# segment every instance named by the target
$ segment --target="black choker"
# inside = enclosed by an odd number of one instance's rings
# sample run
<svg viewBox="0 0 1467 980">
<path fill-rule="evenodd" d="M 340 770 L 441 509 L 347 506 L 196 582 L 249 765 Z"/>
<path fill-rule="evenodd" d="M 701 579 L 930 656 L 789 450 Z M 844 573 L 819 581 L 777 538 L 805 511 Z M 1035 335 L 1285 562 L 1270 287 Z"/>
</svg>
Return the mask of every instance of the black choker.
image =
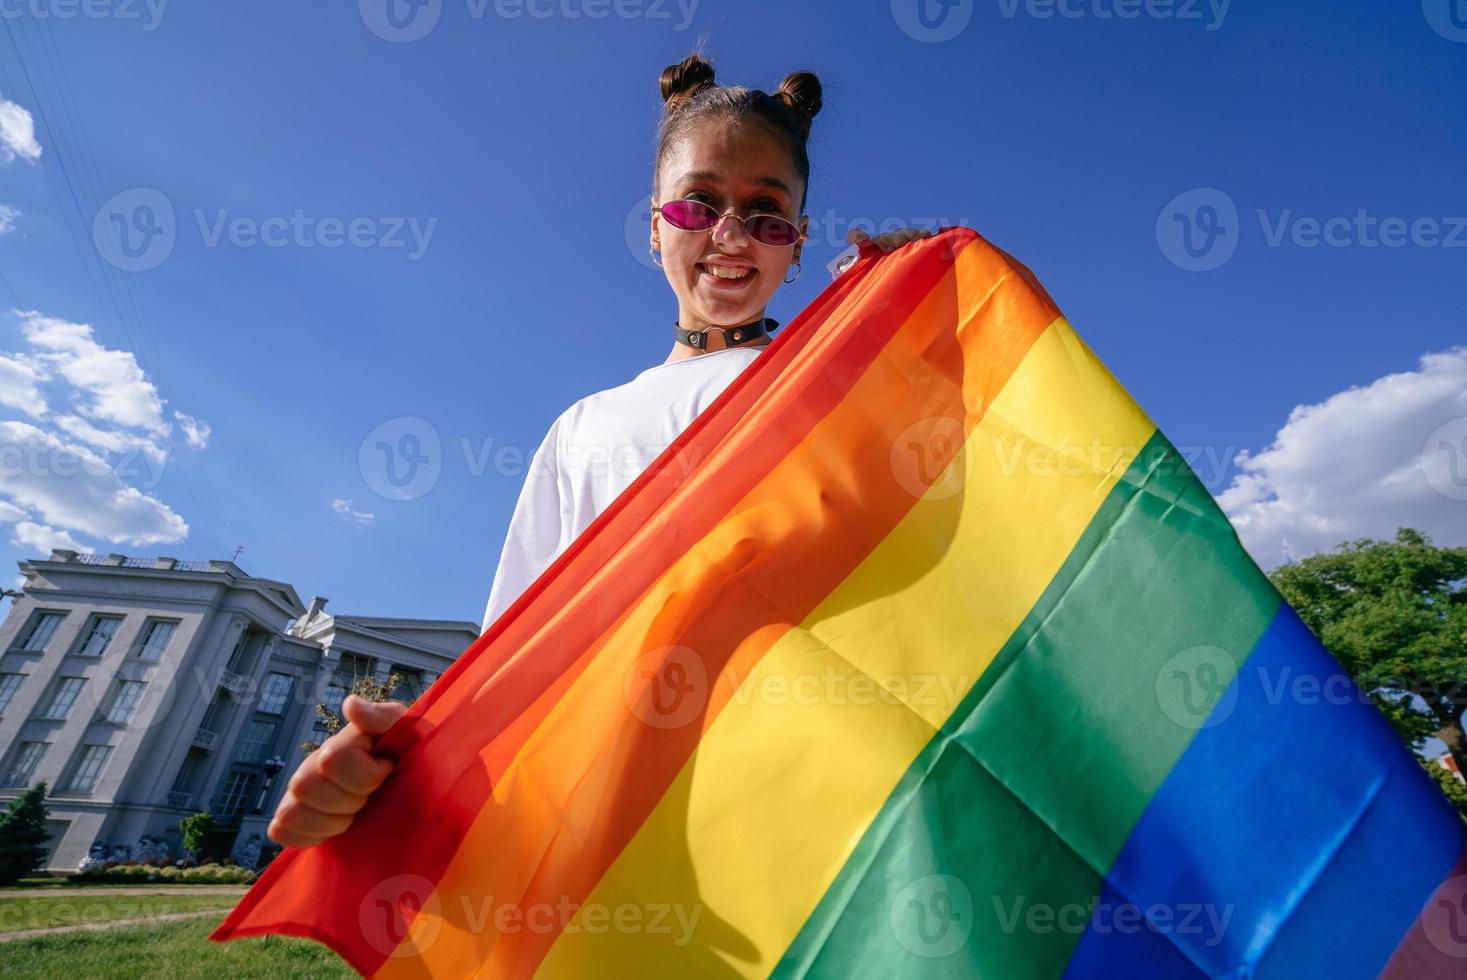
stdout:
<svg viewBox="0 0 1467 980">
<path fill-rule="evenodd" d="M 699 350 L 714 351 L 743 345 L 761 337 L 768 336 L 772 330 L 778 328 L 779 323 L 771 317 L 765 317 L 761 320 L 731 328 L 710 327 L 700 331 L 689 331 L 675 323 L 675 337 L 677 341 Z"/>
</svg>

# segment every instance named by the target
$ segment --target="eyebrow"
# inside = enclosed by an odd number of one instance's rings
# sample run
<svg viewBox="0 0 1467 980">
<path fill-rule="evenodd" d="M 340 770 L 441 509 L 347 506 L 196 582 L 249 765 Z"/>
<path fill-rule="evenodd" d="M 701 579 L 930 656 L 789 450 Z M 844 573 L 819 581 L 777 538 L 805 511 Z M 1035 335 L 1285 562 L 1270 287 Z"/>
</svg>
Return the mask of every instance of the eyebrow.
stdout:
<svg viewBox="0 0 1467 980">
<path fill-rule="evenodd" d="M 709 171 L 690 171 L 682 176 L 678 183 L 683 184 L 691 182 L 703 182 L 718 183 L 723 179 L 719 174 Z M 792 197 L 792 192 L 786 183 L 772 176 L 763 176 L 752 180 L 755 184 L 766 187 L 779 189 L 787 195 Z"/>
</svg>

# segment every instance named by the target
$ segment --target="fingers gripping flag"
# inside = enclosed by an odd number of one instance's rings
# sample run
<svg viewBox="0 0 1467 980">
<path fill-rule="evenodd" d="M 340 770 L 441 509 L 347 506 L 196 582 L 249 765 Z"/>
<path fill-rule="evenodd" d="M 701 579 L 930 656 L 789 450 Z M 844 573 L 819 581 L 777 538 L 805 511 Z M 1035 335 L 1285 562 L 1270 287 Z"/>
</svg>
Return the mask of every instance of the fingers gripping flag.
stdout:
<svg viewBox="0 0 1467 980">
<path fill-rule="evenodd" d="M 1164 436 L 1084 344 L 1027 270 L 967 228 L 955 227 L 886 255 L 867 249 L 486 631 L 381 740 L 397 767 L 346 833 L 314 848 L 285 850 L 210 938 L 286 933 L 326 942 L 362 974 L 379 978 L 687 976 L 1458 976 L 1467 966 L 1467 881 L 1462 823 L 1375 709 L 1361 699 L 1279 696 L 1289 678 L 1350 684 L 1242 548 L 1228 521 Z"/>
</svg>

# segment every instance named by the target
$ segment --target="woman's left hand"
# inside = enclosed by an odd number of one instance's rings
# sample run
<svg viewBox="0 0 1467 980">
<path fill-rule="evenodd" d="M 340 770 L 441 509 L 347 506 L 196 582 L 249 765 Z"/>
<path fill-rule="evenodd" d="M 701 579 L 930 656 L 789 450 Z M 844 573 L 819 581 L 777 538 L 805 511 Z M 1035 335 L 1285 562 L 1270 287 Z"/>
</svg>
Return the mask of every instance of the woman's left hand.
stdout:
<svg viewBox="0 0 1467 980">
<path fill-rule="evenodd" d="M 848 234 L 848 242 L 853 245 L 863 241 L 870 240 L 884 251 L 889 252 L 911 241 L 932 237 L 934 232 L 928 229 L 918 228 L 904 228 L 880 234 L 873 239 L 868 233 L 859 228 L 852 228 Z"/>
</svg>

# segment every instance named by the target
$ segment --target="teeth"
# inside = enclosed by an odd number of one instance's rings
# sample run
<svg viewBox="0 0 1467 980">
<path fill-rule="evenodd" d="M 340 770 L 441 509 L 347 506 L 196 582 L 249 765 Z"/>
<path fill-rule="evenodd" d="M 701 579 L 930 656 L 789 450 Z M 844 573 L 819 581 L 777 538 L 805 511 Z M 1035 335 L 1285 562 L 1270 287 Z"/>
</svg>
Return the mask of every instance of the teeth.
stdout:
<svg viewBox="0 0 1467 980">
<path fill-rule="evenodd" d="M 703 265 L 705 271 L 719 278 L 728 279 L 741 279 L 746 277 L 751 274 L 751 270 L 747 268 L 737 270 L 714 266 Z"/>
</svg>

